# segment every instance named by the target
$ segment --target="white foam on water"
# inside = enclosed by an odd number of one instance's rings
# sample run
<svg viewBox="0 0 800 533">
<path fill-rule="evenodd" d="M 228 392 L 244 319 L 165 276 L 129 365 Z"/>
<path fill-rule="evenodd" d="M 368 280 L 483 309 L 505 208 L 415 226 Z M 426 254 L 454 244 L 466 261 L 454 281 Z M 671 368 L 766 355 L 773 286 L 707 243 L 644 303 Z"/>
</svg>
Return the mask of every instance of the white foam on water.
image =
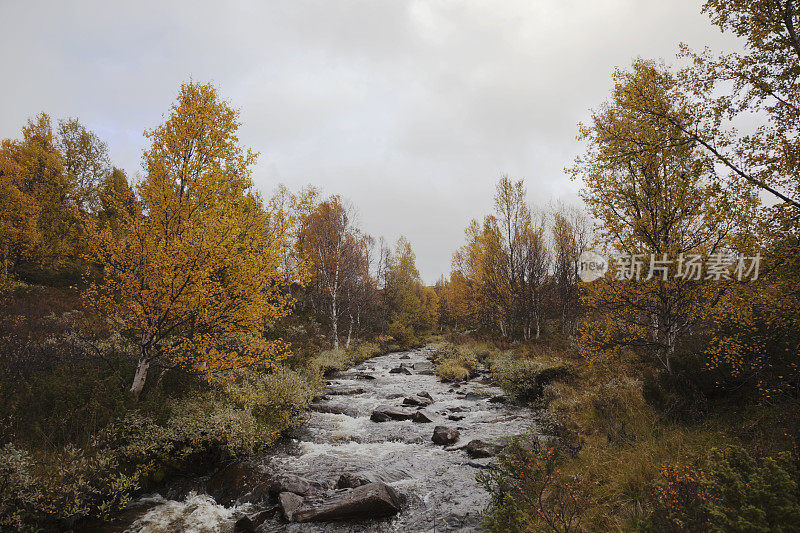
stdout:
<svg viewBox="0 0 800 533">
<path fill-rule="evenodd" d="M 169 531 L 176 531 L 196 533 L 217 533 L 231 530 L 236 519 L 240 517 L 249 505 L 227 508 L 216 503 L 212 497 L 204 494 L 200 495 L 192 492 L 182 501 L 167 501 L 150 510 L 143 516 L 135 521 L 126 531 L 132 533 L 161 533 Z"/>
</svg>

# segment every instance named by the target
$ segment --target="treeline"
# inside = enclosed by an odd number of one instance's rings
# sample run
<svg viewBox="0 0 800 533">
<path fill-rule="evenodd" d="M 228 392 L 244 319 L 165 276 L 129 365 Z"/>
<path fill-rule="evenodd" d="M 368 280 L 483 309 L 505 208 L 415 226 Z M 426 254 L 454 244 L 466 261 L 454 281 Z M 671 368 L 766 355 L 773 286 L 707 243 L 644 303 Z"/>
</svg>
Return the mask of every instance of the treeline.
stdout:
<svg viewBox="0 0 800 533">
<path fill-rule="evenodd" d="M 27 122 L 20 141 L 4 140 L 0 154 L 2 282 L 6 290 L 14 280 L 81 285 L 84 300 L 97 316 L 121 333 L 138 352 L 138 368 L 131 390 L 140 395 L 152 365 L 164 372 L 174 368 L 211 374 L 278 360 L 290 354 L 290 347 L 279 339 L 266 339 L 266 329 L 297 311 L 327 327 L 330 346 L 350 348 L 352 340 L 384 334 L 404 346 L 417 342 L 417 336 L 436 327 L 438 303 L 435 291 L 422 285 L 410 244 L 401 238 L 393 251 L 380 239 L 380 247 L 356 225 L 356 210 L 336 194 L 324 199 L 314 187 L 294 193 L 281 186 L 264 202 L 249 177 L 257 154 L 237 144 L 238 114 L 210 85 L 185 83 L 165 123 L 146 133 L 152 144 L 143 154 L 144 177 L 132 186 L 123 171 L 110 165 L 107 145 L 75 119 L 61 120 L 55 126 L 45 113 Z"/>
<path fill-rule="evenodd" d="M 578 257 L 587 247 L 590 235 L 589 221 L 578 209 L 559 204 L 545 211 L 533 210 L 528 202 L 523 180 L 515 181 L 504 175 L 498 182 L 494 199 L 495 213 L 487 216 L 481 221 L 473 220 L 466 229 L 466 243 L 453 256 L 453 268 L 448 279 L 442 277 L 435 286 L 439 299 L 439 314 L 441 327 L 459 330 L 471 330 L 512 341 L 539 339 L 544 325 L 552 325 L 555 331 L 565 334 L 574 334 L 581 314 L 580 287 L 577 268 Z"/>
</svg>

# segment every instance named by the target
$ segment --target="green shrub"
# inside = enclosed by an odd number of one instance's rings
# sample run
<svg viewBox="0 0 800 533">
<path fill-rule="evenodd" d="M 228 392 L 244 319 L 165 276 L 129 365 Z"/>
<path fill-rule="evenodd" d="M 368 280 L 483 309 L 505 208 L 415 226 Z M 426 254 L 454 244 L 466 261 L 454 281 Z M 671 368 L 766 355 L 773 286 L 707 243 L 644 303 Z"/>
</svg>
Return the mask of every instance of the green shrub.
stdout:
<svg viewBox="0 0 800 533">
<path fill-rule="evenodd" d="M 20 450 L 7 443 L 0 451 L 0 530 L 7 529 L 16 531 L 35 530 L 34 524 L 31 519 L 37 506 L 39 498 L 33 476 L 30 471 L 31 465 L 30 457 L 24 450 Z"/>
<path fill-rule="evenodd" d="M 753 457 L 740 447 L 729 446 L 722 449 L 713 449 L 705 459 L 694 464 L 662 468 L 662 478 L 656 486 L 656 507 L 643 529 L 653 531 L 800 531 L 800 472 L 795 458 L 786 452 L 773 457 Z"/>
<path fill-rule="evenodd" d="M 492 371 L 499 384 L 510 397 L 520 402 L 525 403 L 533 402 L 541 397 L 544 387 L 552 382 L 568 380 L 575 375 L 575 370 L 572 365 L 557 359 L 534 359 L 522 357 L 516 357 L 509 351 L 495 358 L 492 364 Z"/>
</svg>

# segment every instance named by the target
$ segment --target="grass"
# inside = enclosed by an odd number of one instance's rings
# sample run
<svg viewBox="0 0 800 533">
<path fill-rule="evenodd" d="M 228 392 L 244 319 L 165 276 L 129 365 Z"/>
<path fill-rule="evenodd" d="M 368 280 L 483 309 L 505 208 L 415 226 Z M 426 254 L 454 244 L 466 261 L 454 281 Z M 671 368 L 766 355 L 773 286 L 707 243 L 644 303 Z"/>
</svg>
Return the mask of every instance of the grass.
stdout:
<svg viewBox="0 0 800 533">
<path fill-rule="evenodd" d="M 537 345 L 519 345 L 501 350 L 489 346 L 484 360 L 490 365 L 493 375 L 510 397 L 540 407 L 537 426 L 541 434 L 555 436 L 560 458 L 553 474 L 566 489 L 582 496 L 576 500 L 582 528 L 592 531 L 629 531 L 645 527 L 660 501 L 657 489 L 664 479 L 664 468 L 692 464 L 708 456 L 710 450 L 741 446 L 755 457 L 770 456 L 792 449 L 793 442 L 786 434 L 788 427 L 798 427 L 796 409 L 739 402 L 717 403 L 704 407 L 706 414 L 703 418 L 683 419 L 659 410 L 648 402 L 648 390 L 653 384 L 646 371 L 632 356 L 606 364 L 588 365 L 578 354 L 562 349 Z M 488 528 L 494 531 L 535 531 L 547 529 L 534 504 L 515 491 L 515 484 L 531 483 L 530 478 L 520 476 L 521 461 L 512 457 L 501 465 L 499 473 L 485 476 L 493 497 Z M 443 349 L 442 362 L 458 361 L 456 354 L 467 350 L 476 354 L 476 343 L 468 341 L 465 345 Z"/>
</svg>

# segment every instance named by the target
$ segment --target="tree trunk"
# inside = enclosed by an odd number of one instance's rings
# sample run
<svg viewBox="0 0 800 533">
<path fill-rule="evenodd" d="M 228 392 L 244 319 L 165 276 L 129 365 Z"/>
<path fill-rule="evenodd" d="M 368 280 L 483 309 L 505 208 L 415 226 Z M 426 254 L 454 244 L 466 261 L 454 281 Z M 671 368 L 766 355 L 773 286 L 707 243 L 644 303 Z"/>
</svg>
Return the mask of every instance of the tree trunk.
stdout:
<svg viewBox="0 0 800 533">
<path fill-rule="evenodd" d="M 144 350 L 139 359 L 138 364 L 130 391 L 134 394 L 135 401 L 138 401 L 144 386 L 150 364 L 150 361 Z"/>
<path fill-rule="evenodd" d="M 331 311 L 332 327 L 332 335 L 333 347 L 335 351 L 339 348 L 338 337 L 338 323 L 337 308 L 335 298 L 332 303 Z"/>
<path fill-rule="evenodd" d="M 353 329 L 354 320 L 352 315 L 350 315 L 350 322 L 346 343 L 345 348 L 348 349 L 350 345 Z"/>
</svg>

